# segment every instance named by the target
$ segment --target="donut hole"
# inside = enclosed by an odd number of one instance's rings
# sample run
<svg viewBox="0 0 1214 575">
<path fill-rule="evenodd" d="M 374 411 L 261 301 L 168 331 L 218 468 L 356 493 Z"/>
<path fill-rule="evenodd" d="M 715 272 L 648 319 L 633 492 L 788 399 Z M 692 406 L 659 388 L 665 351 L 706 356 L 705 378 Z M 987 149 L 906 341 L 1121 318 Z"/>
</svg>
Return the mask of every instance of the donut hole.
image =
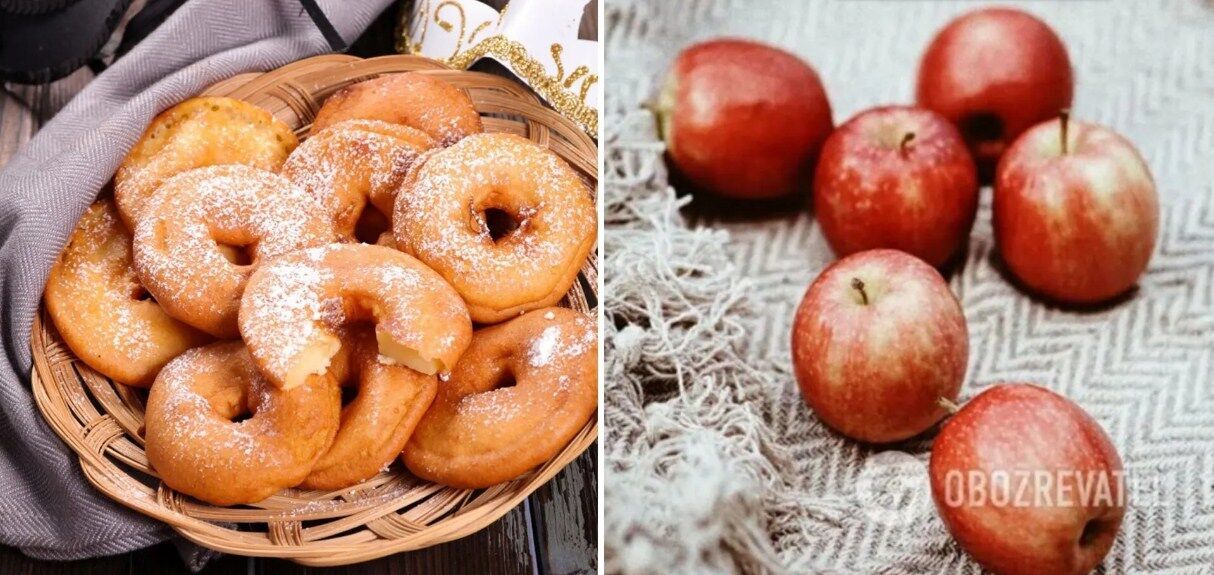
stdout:
<svg viewBox="0 0 1214 575">
<path fill-rule="evenodd" d="M 206 394 L 212 409 L 219 417 L 236 425 L 250 419 L 254 416 L 254 411 L 244 391 L 240 385 L 235 385 L 230 382 Z"/>
<path fill-rule="evenodd" d="M 355 238 L 359 243 L 373 244 L 377 243 L 381 235 L 391 230 L 391 223 L 389 217 L 369 204 L 362 212 L 355 224 L 354 233 Z"/>
<path fill-rule="evenodd" d="M 343 408 L 348 406 L 355 401 L 359 394 L 360 387 L 356 385 L 344 385 L 340 387 L 341 395 L 341 404 Z"/>
<path fill-rule="evenodd" d="M 493 385 L 493 389 L 502 389 L 514 387 L 517 385 L 517 379 L 513 371 L 506 369 L 499 373 Z"/>
<path fill-rule="evenodd" d="M 248 420 L 252 418 L 253 414 L 251 410 L 245 409 L 239 412 L 235 415 L 230 418 L 231 423 L 238 424 Z"/>
<path fill-rule="evenodd" d="M 152 303 L 156 303 L 154 298 L 142 285 L 135 285 L 130 294 L 130 299 L 137 301 L 151 301 Z"/>
<path fill-rule="evenodd" d="M 217 242 L 218 248 L 221 254 L 232 264 L 238 266 L 247 266 L 252 264 L 254 260 L 252 250 L 252 246 L 247 246 L 227 244 Z"/>
<path fill-rule="evenodd" d="M 497 242 L 510 235 L 520 227 L 521 223 L 515 215 L 503 209 L 494 207 L 491 207 L 484 210 L 483 215 L 483 219 L 491 239 L 495 242 Z"/>
</svg>

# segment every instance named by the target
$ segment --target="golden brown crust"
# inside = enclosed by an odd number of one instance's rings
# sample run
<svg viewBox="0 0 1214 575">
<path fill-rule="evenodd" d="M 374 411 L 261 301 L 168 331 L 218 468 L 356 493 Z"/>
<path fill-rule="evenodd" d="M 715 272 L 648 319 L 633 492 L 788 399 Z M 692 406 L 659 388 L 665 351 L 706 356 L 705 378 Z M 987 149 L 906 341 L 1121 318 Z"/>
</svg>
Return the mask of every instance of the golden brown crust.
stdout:
<svg viewBox="0 0 1214 575">
<path fill-rule="evenodd" d="M 184 351 L 210 341 L 208 336 L 168 316 L 154 300 L 141 298 L 145 292 L 137 279 L 132 265 L 131 240 L 111 200 L 103 200 L 91 205 L 82 217 L 63 252 L 51 270 L 44 296 L 48 311 L 64 340 L 77 356 L 92 368 L 120 383 L 140 387 L 148 387 L 165 364 Z"/>
<path fill-rule="evenodd" d="M 590 191 L 572 168 L 550 151 L 514 134 L 495 133 L 470 136 L 450 147 L 422 155 L 397 195 L 392 228 L 398 248 L 419 258 L 445 278 L 463 296 L 473 320 L 479 323 L 498 323 L 526 311 L 556 304 L 570 289 L 596 241 L 597 215 Z M 488 214 L 492 209 L 506 214 L 517 227 L 496 238 L 491 232 Z"/>
<path fill-rule="evenodd" d="M 237 321 L 239 301 L 248 277 L 265 259 L 304 248 L 328 244 L 337 239 L 328 215 L 314 198 L 279 175 L 241 164 L 202 167 L 178 174 L 163 183 L 135 231 L 133 242 L 135 270 L 148 290 L 170 315 L 219 338 L 233 339 L 239 336 Z M 249 261 L 231 262 L 222 248 L 233 246 L 248 247 Z"/>
<path fill-rule="evenodd" d="M 465 136 L 483 131 L 481 119 L 472 101 L 464 91 L 438 78 L 422 73 L 399 73 L 385 75 L 348 86 L 331 95 L 322 106 L 312 124 L 310 134 L 315 134 L 338 122 L 353 119 L 374 119 L 417 128 L 437 139 L 444 146 L 451 145 Z"/>
<path fill-rule="evenodd" d="M 597 403 L 597 330 L 593 318 L 566 308 L 537 309 L 508 322 L 479 330 L 448 380 L 440 385 L 435 401 L 416 429 L 401 458 L 417 477 L 460 488 L 483 488 L 515 478 L 551 458 L 563 448 L 594 415 Z"/>
<path fill-rule="evenodd" d="M 310 137 L 289 156 L 281 171 L 283 176 L 306 191 L 322 205 L 333 220 L 333 227 L 344 240 L 355 240 L 357 226 L 364 221 L 363 216 L 391 216 L 396 191 L 419 155 L 437 145 L 433 138 L 421 131 L 410 127 L 376 120 L 347 120 L 335 124 Z M 368 202 L 374 205 L 375 211 L 363 214 Z"/>
<path fill-rule="evenodd" d="M 263 109 L 247 102 L 225 97 L 200 97 L 187 100 L 161 113 L 153 119 L 141 138 L 123 160 L 114 176 L 115 200 L 124 221 L 129 228 L 134 228 L 155 191 L 168 178 L 190 169 L 214 165 L 241 164 L 276 172 L 298 143 L 298 139 L 287 125 Z"/>
<path fill-rule="evenodd" d="M 438 387 L 437 376 L 425 375 L 406 367 L 385 364 L 378 361 L 377 343 L 373 332 L 366 328 L 355 328 L 349 336 L 343 338 L 343 352 L 350 355 L 335 372 L 341 372 L 343 386 L 357 386 L 357 395 L 342 411 L 340 427 L 332 445 L 315 465 L 300 487 L 327 490 L 344 488 L 373 477 L 400 454 L 416 426 L 434 399 Z"/>
<path fill-rule="evenodd" d="M 220 342 L 182 354 L 163 369 L 150 393 L 145 417 L 147 458 L 160 477 L 171 488 L 217 506 L 254 503 L 303 480 L 317 460 L 331 444 L 339 424 L 341 403 L 339 388 L 330 375 L 315 376 L 295 389 L 284 391 L 272 386 L 260 375 L 242 343 Z"/>
</svg>

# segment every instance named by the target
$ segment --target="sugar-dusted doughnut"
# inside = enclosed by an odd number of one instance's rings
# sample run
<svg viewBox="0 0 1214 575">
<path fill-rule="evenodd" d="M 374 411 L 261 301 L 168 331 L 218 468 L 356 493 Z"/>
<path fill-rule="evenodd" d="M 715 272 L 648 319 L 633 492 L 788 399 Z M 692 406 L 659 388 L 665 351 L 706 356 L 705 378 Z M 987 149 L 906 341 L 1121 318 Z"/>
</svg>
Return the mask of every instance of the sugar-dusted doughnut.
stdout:
<svg viewBox="0 0 1214 575">
<path fill-rule="evenodd" d="M 197 168 L 170 178 L 157 191 L 134 233 L 134 265 L 143 284 L 170 315 L 219 338 L 238 338 L 237 318 L 240 299 L 248 276 L 266 258 L 308 247 L 328 244 L 336 239 L 331 222 L 319 203 L 302 189 L 276 174 L 240 164 Z M 246 247 L 250 261 L 229 261 L 220 246 Z"/>
<path fill-rule="evenodd" d="M 165 180 L 180 172 L 199 167 L 226 164 L 243 164 L 276 172 L 299 142 L 290 127 L 260 107 L 243 101 L 225 97 L 200 97 L 187 100 L 157 115 L 117 169 L 114 179 L 116 203 L 126 224 L 133 230 L 155 189 Z"/>
<path fill-rule="evenodd" d="M 137 280 L 132 264 L 131 239 L 111 200 L 101 200 L 89 207 L 81 218 L 66 247 L 51 270 L 44 294 L 47 309 L 61 336 L 72 351 L 90 367 L 120 383 L 140 387 L 150 386 L 156 375 L 167 362 L 189 348 L 207 343 L 210 337 L 167 315 L 154 300 L 144 298 L 146 292 Z"/>
<path fill-rule="evenodd" d="M 348 120 L 337 123 L 310 137 L 291 153 L 279 173 L 308 192 L 320 202 L 332 216 L 334 227 L 344 240 L 354 239 L 357 226 L 369 200 L 382 215 L 392 214 L 394 195 L 418 154 L 436 146 L 435 140 L 424 132 L 407 126 L 375 120 Z"/>
<path fill-rule="evenodd" d="M 477 331 L 467 351 L 445 382 L 441 384 L 435 401 L 416 429 L 401 458 L 416 476 L 458 488 L 484 488 L 519 476 L 557 454 L 594 415 L 597 401 L 597 331 L 593 318 L 566 308 L 537 309 L 513 320 Z"/>
<path fill-rule="evenodd" d="M 241 342 L 219 342 L 184 353 L 163 368 L 150 392 L 145 413 L 145 441 L 148 460 L 164 482 L 176 490 L 217 506 L 256 502 L 302 481 L 332 442 L 340 421 L 341 400 L 339 387 L 329 374 L 314 376 L 293 390 L 281 390 L 270 384 L 259 373 Z"/>
<path fill-rule="evenodd" d="M 470 134 L 479 133 L 483 130 L 480 116 L 468 95 L 462 90 L 445 81 L 424 73 L 399 73 L 385 75 L 348 86 L 331 95 L 323 104 L 312 123 L 310 134 L 316 134 L 334 124 L 348 119 L 375 119 L 417 128 L 437 139 L 445 147 Z"/>
<path fill-rule="evenodd" d="M 386 247 L 369 244 L 335 244 L 295 252 L 276 258 L 257 269 L 249 280 L 240 306 L 238 327 L 255 360 L 272 383 L 287 390 L 300 384 L 310 375 L 324 372 L 341 347 L 340 326 L 373 321 L 382 360 L 399 363 L 428 375 L 451 369 L 466 347 L 471 336 L 471 323 L 464 303 L 442 277 L 411 256 Z"/>
<path fill-rule="evenodd" d="M 357 395 L 342 411 L 340 427 L 332 445 L 318 461 L 300 487 L 311 489 L 339 489 L 361 482 L 374 476 L 400 454 L 418 422 L 430 406 L 438 387 L 437 376 L 423 374 L 407 367 L 381 363 L 378 359 L 378 349 L 374 333 L 370 329 L 354 328 L 343 340 L 343 349 L 339 356 L 346 356 L 339 369 L 331 366 L 330 373 L 334 373 L 345 386 L 357 388 Z"/>
<path fill-rule="evenodd" d="M 474 322 L 497 323 L 525 311 L 555 304 L 566 294 L 594 245 L 597 231 L 596 214 L 591 192 L 570 166 L 553 153 L 517 135 L 495 133 L 469 136 L 449 148 L 430 152 L 421 158 L 397 194 L 392 226 L 398 247 L 426 263 L 450 282 L 465 300 Z M 495 219 L 509 220 L 503 232 L 495 229 Z"/>
</svg>

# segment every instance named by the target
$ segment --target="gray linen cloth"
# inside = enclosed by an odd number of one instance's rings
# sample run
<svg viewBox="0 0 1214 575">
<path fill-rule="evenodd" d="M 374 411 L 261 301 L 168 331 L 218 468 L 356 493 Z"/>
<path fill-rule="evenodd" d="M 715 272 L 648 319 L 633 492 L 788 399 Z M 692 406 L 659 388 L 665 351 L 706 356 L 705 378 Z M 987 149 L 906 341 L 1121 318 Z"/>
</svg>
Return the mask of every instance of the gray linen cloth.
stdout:
<svg viewBox="0 0 1214 575">
<path fill-rule="evenodd" d="M 199 92 L 214 82 L 245 72 L 267 70 L 329 50 L 327 42 L 297 2 L 290 0 L 194 0 L 187 3 L 149 37 L 89 85 L 31 140 L 0 172 L 0 322 L 4 352 L 0 359 L 0 544 L 17 547 L 32 557 L 64 560 L 119 553 L 165 540 L 172 532 L 165 525 L 129 511 L 105 498 L 85 481 L 74 456 L 38 414 L 29 386 L 31 367 L 30 338 L 32 324 L 48 272 L 79 217 L 110 178 L 122 158 L 157 112 Z M 320 0 L 320 6 L 344 39 L 352 42 L 392 0 Z"/>
</svg>

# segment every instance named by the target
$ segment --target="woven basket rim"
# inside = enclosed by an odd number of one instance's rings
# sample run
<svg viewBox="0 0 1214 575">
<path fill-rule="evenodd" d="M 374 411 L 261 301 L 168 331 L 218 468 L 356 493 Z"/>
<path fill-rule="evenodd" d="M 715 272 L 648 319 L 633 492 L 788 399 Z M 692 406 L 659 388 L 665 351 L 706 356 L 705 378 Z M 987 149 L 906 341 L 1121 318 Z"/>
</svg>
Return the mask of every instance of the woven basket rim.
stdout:
<svg viewBox="0 0 1214 575">
<path fill-rule="evenodd" d="M 35 365 L 31 376 L 34 399 L 48 425 L 77 454 L 86 479 L 103 494 L 126 507 L 166 523 L 185 538 L 212 550 L 240 555 L 282 558 L 313 566 L 343 565 L 421 548 L 466 536 L 495 522 L 589 448 L 598 436 L 596 416 L 551 460 L 519 478 L 485 490 L 456 490 L 412 478 L 396 461 L 391 470 L 346 491 L 325 493 L 286 490 L 254 505 L 224 508 L 195 501 L 164 486 L 148 468 L 138 431 L 142 423 L 142 404 L 138 392 L 114 383 L 77 360 L 57 334 L 43 304 L 36 316 L 30 343 Z M 320 101 L 344 85 L 385 73 L 409 71 L 437 75 L 468 91 L 485 121 L 486 131 L 510 131 L 522 134 L 565 158 L 585 180 L 593 196 L 597 193 L 597 144 L 574 123 L 547 107 L 532 92 L 512 80 L 488 74 L 453 70 L 438 62 L 417 56 L 396 55 L 365 59 L 344 55 L 323 55 L 297 61 L 265 73 L 246 73 L 215 83 L 199 95 L 227 95 L 259 104 L 303 133 L 308 127 Z M 597 303 L 597 250 L 593 251 L 562 305 L 593 314 Z"/>
</svg>

